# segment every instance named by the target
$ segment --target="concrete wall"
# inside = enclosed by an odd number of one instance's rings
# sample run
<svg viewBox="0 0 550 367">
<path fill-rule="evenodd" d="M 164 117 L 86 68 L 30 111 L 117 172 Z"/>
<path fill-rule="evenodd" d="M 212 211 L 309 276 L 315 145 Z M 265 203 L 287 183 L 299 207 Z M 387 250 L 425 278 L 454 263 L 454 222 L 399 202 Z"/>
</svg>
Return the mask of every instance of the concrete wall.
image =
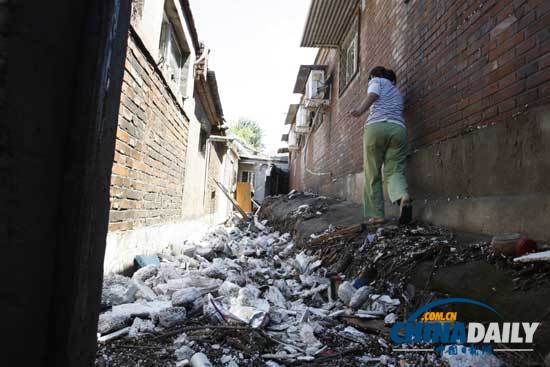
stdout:
<svg viewBox="0 0 550 367">
<path fill-rule="evenodd" d="M 200 141 L 201 123 L 193 113 L 191 117 L 189 133 L 189 144 L 187 150 L 187 155 L 186 166 L 187 174 L 185 178 L 184 193 L 183 217 L 187 219 L 197 219 L 205 215 L 203 195 L 205 186 L 206 176 L 206 149 L 202 150 L 199 149 Z M 200 103 L 197 98 L 196 103 Z"/>
<path fill-rule="evenodd" d="M 316 191 L 360 201 L 362 188 L 362 137 L 363 121 L 347 114 L 365 97 L 368 71 L 374 66 L 384 65 L 397 71 L 399 88 L 404 92 L 411 147 L 409 174 L 412 193 L 417 199 L 417 214 L 420 218 L 462 230 L 490 233 L 514 230 L 525 230 L 533 237 L 550 240 L 550 232 L 540 217 L 533 217 L 532 211 L 547 208 L 550 176 L 543 142 L 550 101 L 550 31 L 549 3 L 545 1 L 488 0 L 484 1 L 461 0 L 457 1 L 412 1 L 408 2 L 368 1 L 364 11 L 357 10 L 360 17 L 360 71 L 346 88 L 338 88 L 338 50 L 326 49 L 319 52 L 317 63 L 327 64 L 334 79 L 330 109 L 302 144 L 303 150 L 290 155 L 291 184 L 293 188 Z"/>
</svg>

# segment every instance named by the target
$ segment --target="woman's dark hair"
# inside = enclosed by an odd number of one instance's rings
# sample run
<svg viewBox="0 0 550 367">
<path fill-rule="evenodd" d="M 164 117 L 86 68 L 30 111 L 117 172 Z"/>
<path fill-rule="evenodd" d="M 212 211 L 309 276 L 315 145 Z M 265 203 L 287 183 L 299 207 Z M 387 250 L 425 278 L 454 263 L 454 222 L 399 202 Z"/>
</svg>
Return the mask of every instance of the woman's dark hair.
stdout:
<svg viewBox="0 0 550 367">
<path fill-rule="evenodd" d="M 396 75 L 394 71 L 390 69 L 387 69 L 386 68 L 384 77 L 389 80 L 394 84 L 396 84 Z"/>
<path fill-rule="evenodd" d="M 373 68 L 372 68 L 369 74 L 369 80 L 376 77 L 385 77 L 386 73 L 386 69 L 382 66 L 377 66 Z"/>
</svg>

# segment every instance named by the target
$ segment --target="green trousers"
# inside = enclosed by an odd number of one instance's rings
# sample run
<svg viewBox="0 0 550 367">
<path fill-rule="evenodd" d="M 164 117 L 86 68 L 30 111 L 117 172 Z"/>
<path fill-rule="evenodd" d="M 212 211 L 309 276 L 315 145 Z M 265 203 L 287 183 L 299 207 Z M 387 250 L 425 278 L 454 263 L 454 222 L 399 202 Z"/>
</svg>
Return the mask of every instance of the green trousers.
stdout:
<svg viewBox="0 0 550 367">
<path fill-rule="evenodd" d="M 380 122 L 365 126 L 364 132 L 363 143 L 365 181 L 363 201 L 363 213 L 365 218 L 372 217 L 384 217 L 384 200 L 382 182 L 382 166 L 383 168 L 383 175 L 390 201 L 394 203 L 408 193 L 408 188 L 405 174 L 406 168 L 407 144 L 407 130 L 398 124 L 386 122 Z"/>
</svg>

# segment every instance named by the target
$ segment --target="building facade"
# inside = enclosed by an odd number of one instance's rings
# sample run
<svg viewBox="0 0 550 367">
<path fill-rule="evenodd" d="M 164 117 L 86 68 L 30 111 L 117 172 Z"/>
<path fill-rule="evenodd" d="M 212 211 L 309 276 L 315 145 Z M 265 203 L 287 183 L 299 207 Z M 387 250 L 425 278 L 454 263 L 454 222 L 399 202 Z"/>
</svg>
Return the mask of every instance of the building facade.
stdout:
<svg viewBox="0 0 550 367">
<path fill-rule="evenodd" d="M 320 48 L 314 64 L 301 66 L 294 92 L 303 94 L 302 106 L 320 98 L 303 113 L 291 107 L 288 114 L 291 188 L 314 191 L 360 202 L 363 188 L 362 147 L 364 119 L 352 117 L 349 113 L 366 97 L 369 70 L 378 64 L 392 69 L 397 73 L 398 85 L 404 96 L 410 146 L 408 173 L 410 188 L 415 199 L 415 217 L 461 230 L 488 234 L 520 230 L 537 239 L 550 240 L 550 233 L 543 218 L 531 215 L 550 210 L 550 164 L 548 159 L 550 136 L 550 7 L 547 1 L 480 0 L 440 1 L 331 1 L 313 0 L 307 18 L 301 46 Z M 319 96 L 312 96 L 310 75 L 321 72 L 322 83 L 316 85 Z"/>
<path fill-rule="evenodd" d="M 185 240 L 188 228 L 216 223 L 226 218 L 230 210 L 225 199 L 212 184 L 214 178 L 230 186 L 236 178 L 237 161 L 225 155 L 231 155 L 231 140 L 224 139 L 225 133 L 223 111 L 218 91 L 215 73 L 208 68 L 208 49 L 199 41 L 188 0 L 133 0 L 132 15 L 124 74 L 111 187 L 111 205 L 105 264 L 106 272 L 121 271 L 130 266 L 135 255 L 169 251 L 170 247 Z"/>
<path fill-rule="evenodd" d="M 239 155 L 238 183 L 249 183 L 251 187 L 252 198 L 256 203 L 261 204 L 267 196 L 282 194 L 288 193 L 288 157 L 284 155 L 269 156 L 253 149 L 240 141 L 235 141 Z"/>
</svg>

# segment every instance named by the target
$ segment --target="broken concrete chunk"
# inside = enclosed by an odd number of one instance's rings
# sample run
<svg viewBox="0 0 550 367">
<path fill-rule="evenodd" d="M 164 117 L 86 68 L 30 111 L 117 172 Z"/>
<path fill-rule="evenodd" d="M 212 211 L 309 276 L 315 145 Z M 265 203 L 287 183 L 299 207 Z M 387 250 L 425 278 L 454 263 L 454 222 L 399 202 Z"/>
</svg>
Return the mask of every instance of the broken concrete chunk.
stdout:
<svg viewBox="0 0 550 367">
<path fill-rule="evenodd" d="M 139 269 L 133 274 L 132 279 L 137 280 L 144 282 L 149 279 L 157 275 L 160 268 L 156 265 L 148 265 Z"/>
<path fill-rule="evenodd" d="M 188 316 L 197 316 L 202 314 L 203 312 L 204 305 L 204 301 L 203 297 L 198 297 L 193 303 L 188 311 Z"/>
<path fill-rule="evenodd" d="M 356 291 L 353 295 L 350 300 L 349 306 L 352 308 L 356 309 L 361 308 L 362 305 L 367 301 L 368 297 L 371 292 L 371 288 L 368 286 L 364 286 L 360 288 L 356 290 Z"/>
<path fill-rule="evenodd" d="M 104 279 L 102 291 L 102 305 L 106 307 L 127 303 L 132 303 L 135 299 L 135 295 L 138 289 L 132 281 L 132 279 L 118 274 L 113 274 L 108 276 Z"/>
<path fill-rule="evenodd" d="M 137 303 L 139 302 L 113 306 L 112 313 L 116 315 L 121 315 L 130 317 L 152 318 L 156 315 L 161 311 L 172 306 L 170 301 L 151 301 L 153 302 Z"/>
<path fill-rule="evenodd" d="M 173 343 L 175 348 L 177 349 L 181 347 L 187 345 L 187 346 L 191 346 L 195 343 L 186 335 L 188 334 L 182 333 L 175 339 Z"/>
<path fill-rule="evenodd" d="M 352 297 L 356 291 L 355 286 L 354 288 L 350 281 L 345 281 L 340 284 L 340 285 L 337 292 L 338 293 L 338 297 L 345 305 L 349 305 Z"/>
<path fill-rule="evenodd" d="M 237 285 L 227 280 L 222 283 L 223 284 L 219 287 L 218 292 L 219 294 L 227 298 L 233 298 L 237 297 L 241 288 Z"/>
<path fill-rule="evenodd" d="M 175 353 L 176 358 L 178 361 L 185 360 L 185 359 L 190 360 L 195 353 L 193 349 L 186 345 L 184 345 L 176 350 Z"/>
<path fill-rule="evenodd" d="M 181 289 L 193 287 L 200 289 L 202 293 L 207 293 L 211 291 L 217 290 L 218 288 L 223 282 L 220 280 L 193 274 L 186 274 L 176 279 L 169 279 L 166 283 L 157 285 L 158 290 L 164 294 L 170 295 L 174 292 Z"/>
<path fill-rule="evenodd" d="M 238 295 L 236 300 L 237 304 L 245 306 L 255 306 L 258 298 L 259 297 L 261 293 L 259 289 L 251 285 L 247 285 L 247 286 L 240 289 L 239 290 Z"/>
<path fill-rule="evenodd" d="M 116 314 L 110 311 L 100 314 L 98 322 L 98 331 L 100 334 L 104 334 L 121 329 L 127 326 L 130 322 L 131 316 L 126 314 Z"/>
<path fill-rule="evenodd" d="M 192 356 L 192 357 L 190 361 L 191 366 L 194 367 L 211 367 L 213 366 L 206 355 L 203 353 L 197 353 Z"/>
<path fill-rule="evenodd" d="M 136 298 L 142 298 L 148 301 L 152 301 L 156 299 L 157 295 L 156 294 L 149 286 L 145 285 L 142 281 L 137 279 L 132 280 L 137 289 Z"/>
<path fill-rule="evenodd" d="M 270 286 L 266 292 L 264 294 L 264 298 L 268 300 L 271 304 L 280 308 L 286 308 L 286 299 L 278 288 L 274 286 Z"/>
<path fill-rule="evenodd" d="M 309 355 L 313 355 L 322 347 L 322 343 L 315 337 L 314 333 L 314 329 L 312 325 L 307 323 L 305 323 L 300 327 L 300 331 L 299 331 L 302 342 L 306 345 L 306 353 Z"/>
<path fill-rule="evenodd" d="M 214 258 L 215 252 L 214 254 L 214 249 L 207 244 L 201 244 L 195 248 L 195 254 L 200 256 L 206 259 L 211 260 Z"/>
<path fill-rule="evenodd" d="M 233 283 L 238 285 L 238 286 L 242 287 L 246 285 L 246 278 L 238 272 L 236 271 L 229 271 L 227 276 L 225 280 Z"/>
<path fill-rule="evenodd" d="M 182 322 L 186 319 L 187 313 L 185 307 L 170 307 L 159 312 L 158 315 L 159 324 L 164 327 L 168 328 Z"/>
<path fill-rule="evenodd" d="M 197 288 L 193 287 L 182 289 L 177 291 L 172 294 L 172 306 L 182 306 L 188 308 L 186 309 L 192 308 L 193 304 L 198 297 L 199 299 L 202 295 L 201 291 Z"/>
<path fill-rule="evenodd" d="M 150 333 L 154 332 L 155 328 L 155 324 L 150 320 L 144 320 L 139 318 L 135 318 L 130 329 L 128 333 L 129 338 L 134 338 L 139 336 L 144 333 Z"/>
<path fill-rule="evenodd" d="M 391 313 L 387 315 L 386 315 L 384 319 L 384 323 L 388 325 L 390 325 L 394 324 L 397 320 L 397 315 L 395 313 Z"/>
</svg>

